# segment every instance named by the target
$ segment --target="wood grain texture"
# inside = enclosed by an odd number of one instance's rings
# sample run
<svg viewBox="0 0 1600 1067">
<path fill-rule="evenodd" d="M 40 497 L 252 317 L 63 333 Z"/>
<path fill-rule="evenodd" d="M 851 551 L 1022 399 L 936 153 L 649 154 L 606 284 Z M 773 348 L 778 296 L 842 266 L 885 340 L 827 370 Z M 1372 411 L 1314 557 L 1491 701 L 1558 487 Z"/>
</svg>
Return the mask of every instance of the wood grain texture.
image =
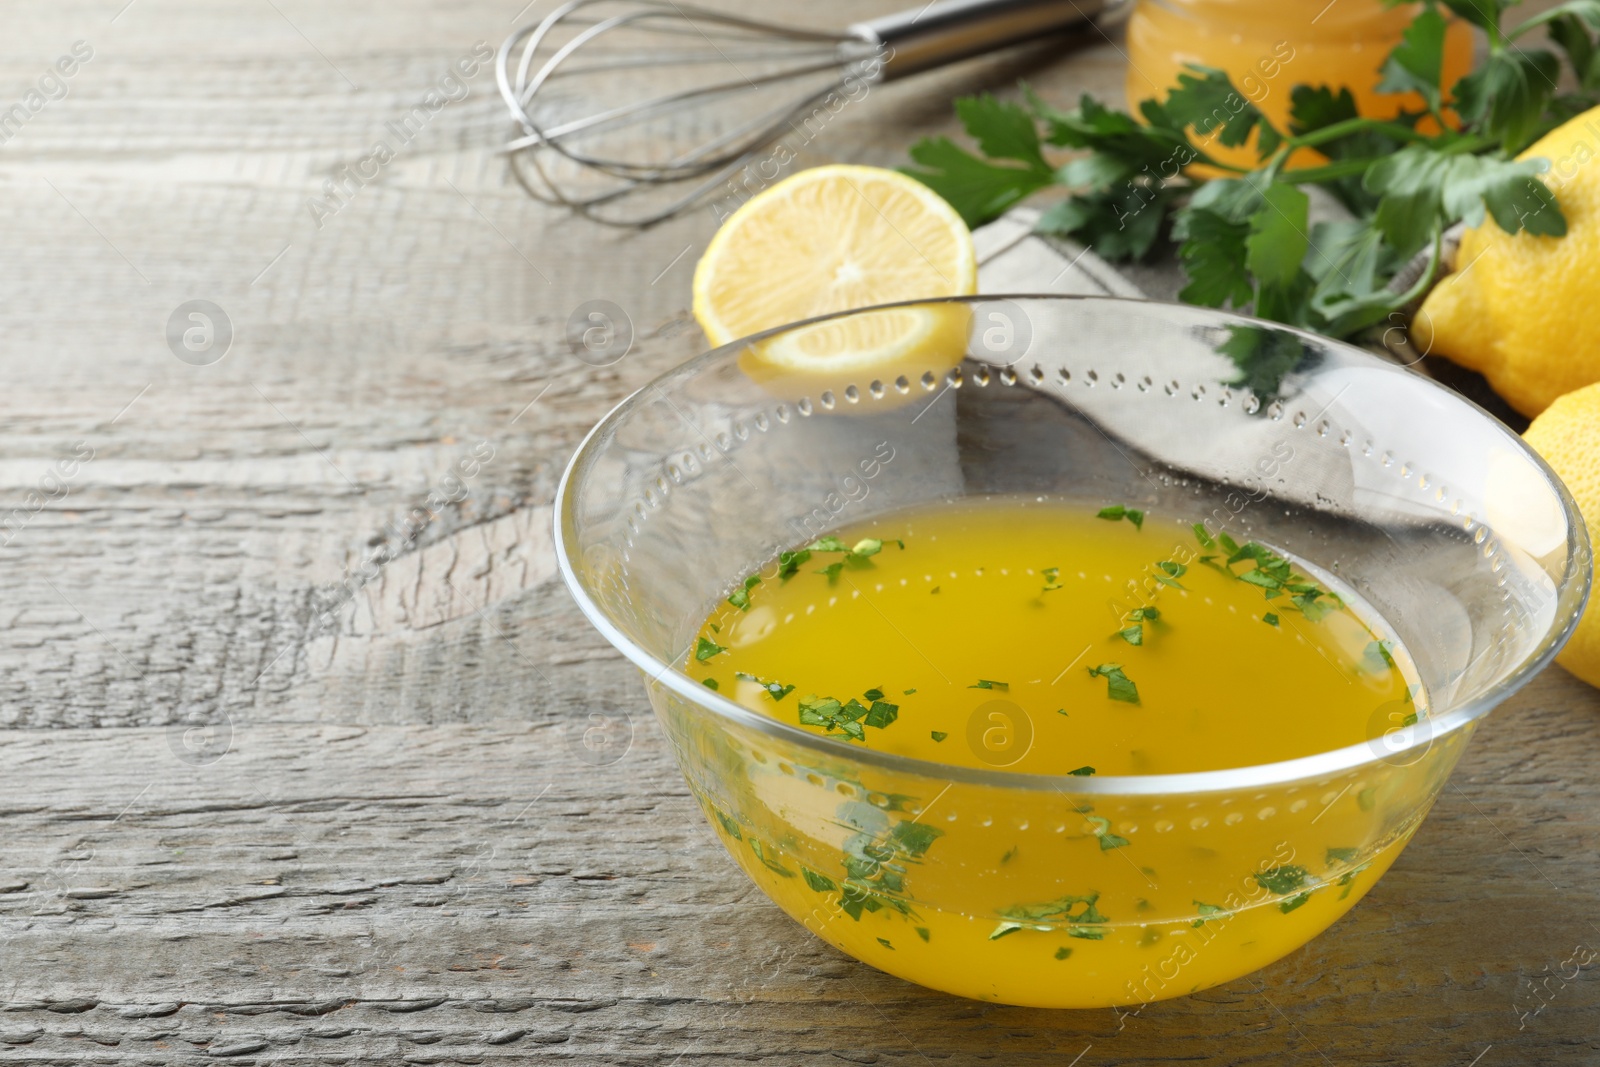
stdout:
<svg viewBox="0 0 1600 1067">
<path fill-rule="evenodd" d="M 518 14 L 516 3 L 70 2 L 3 7 L 1 111 L 77 40 L 95 55 L 0 151 L 0 364 L 6 379 L 0 458 L 0 1062 L 438 1062 L 1015 1064 L 1196 1063 L 1592 1064 L 1600 1046 L 1600 978 L 1560 981 L 1531 1020 L 1532 986 L 1581 945 L 1600 945 L 1594 918 L 1596 694 L 1552 669 L 1488 723 L 1415 843 L 1362 906 L 1303 952 L 1232 986 L 1131 1014 L 1033 1012 L 958 1001 L 895 981 L 840 956 L 785 919 L 735 872 L 687 796 L 630 668 L 585 624 L 555 579 L 547 529 L 555 481 L 575 442 L 610 405 L 700 345 L 687 316 L 689 272 L 716 219 L 699 212 L 642 234 L 602 231 L 529 202 L 494 151 L 505 130 L 486 72 L 320 229 L 306 206 L 335 168 L 360 156 L 479 39 L 495 44 Z M 1094 42 L 1066 57 L 1053 45 L 878 90 L 800 152 L 801 164 L 833 159 L 894 164 L 920 135 L 952 131 L 949 97 L 1027 78 L 1048 95 L 1116 94 L 1123 62 L 1115 44 Z M 639 338 L 621 363 L 594 369 L 567 350 L 564 320 L 589 298 L 620 303 Z M 204 368 L 178 362 L 163 338 L 173 308 L 199 297 L 222 305 L 236 332 L 227 358 Z M 632 741 L 616 761 L 596 766 L 576 738 L 597 711 Z M 860 5 L 830 0 L 783 13 L 822 26 L 862 17 Z M 455 473 L 462 493 L 419 531 L 403 522 Z M 368 582 L 349 579 L 382 546 L 387 561 Z"/>
</svg>

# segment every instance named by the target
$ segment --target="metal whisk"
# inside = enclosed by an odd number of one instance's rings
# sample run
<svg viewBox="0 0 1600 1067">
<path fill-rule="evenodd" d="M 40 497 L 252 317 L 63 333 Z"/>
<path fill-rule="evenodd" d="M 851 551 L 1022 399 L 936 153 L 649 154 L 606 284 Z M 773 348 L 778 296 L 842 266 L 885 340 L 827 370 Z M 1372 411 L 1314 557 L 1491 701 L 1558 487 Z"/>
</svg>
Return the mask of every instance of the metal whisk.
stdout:
<svg viewBox="0 0 1600 1067">
<path fill-rule="evenodd" d="M 843 109 L 865 98 L 873 86 L 979 54 L 1075 27 L 1127 4 L 1127 0 L 934 0 L 922 7 L 851 25 L 840 32 L 818 32 L 719 12 L 669 0 L 568 0 L 536 24 L 522 27 L 501 43 L 496 59 L 496 82 L 521 134 L 508 144 L 513 171 L 530 194 L 612 225 L 649 226 L 709 198 L 721 187 L 736 200 L 777 177 L 799 146 L 809 142 Z"/>
</svg>

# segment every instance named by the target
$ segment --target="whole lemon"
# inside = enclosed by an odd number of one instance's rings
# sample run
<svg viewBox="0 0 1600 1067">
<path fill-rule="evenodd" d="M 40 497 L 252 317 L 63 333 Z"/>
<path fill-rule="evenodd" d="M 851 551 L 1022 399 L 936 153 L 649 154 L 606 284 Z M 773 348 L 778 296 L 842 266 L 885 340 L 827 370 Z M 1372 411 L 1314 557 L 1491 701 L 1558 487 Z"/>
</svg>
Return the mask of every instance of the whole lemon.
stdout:
<svg viewBox="0 0 1600 1067">
<path fill-rule="evenodd" d="M 1600 382 L 1556 398 L 1533 422 L 1523 437 L 1550 465 L 1567 485 L 1592 536 L 1600 535 Z M 1591 603 L 1556 662 L 1591 685 L 1600 686 L 1600 612 Z"/>
<path fill-rule="evenodd" d="M 1424 302 L 1411 328 L 1418 347 L 1482 373 L 1497 392 L 1522 414 L 1536 416 L 1560 396 L 1600 380 L 1600 317 L 1595 314 L 1600 295 L 1600 108 L 1592 109 L 1554 130 L 1527 149 L 1519 159 L 1544 158 L 1551 164 L 1543 179 L 1554 192 L 1569 226 L 1564 238 L 1505 233 L 1491 219 L 1464 234 L 1456 260 L 1456 272 L 1443 278 Z"/>
</svg>

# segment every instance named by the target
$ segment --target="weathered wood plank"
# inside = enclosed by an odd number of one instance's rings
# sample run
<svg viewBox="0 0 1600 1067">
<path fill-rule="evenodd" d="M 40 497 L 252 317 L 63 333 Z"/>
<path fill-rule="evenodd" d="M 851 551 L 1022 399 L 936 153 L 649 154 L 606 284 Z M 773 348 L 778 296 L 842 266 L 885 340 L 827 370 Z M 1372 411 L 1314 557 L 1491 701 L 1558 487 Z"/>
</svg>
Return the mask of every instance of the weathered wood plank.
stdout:
<svg viewBox="0 0 1600 1067">
<path fill-rule="evenodd" d="M 290 724 L 239 726 L 215 763 L 184 762 L 180 734 L 160 729 L 0 733 L 7 866 L 0 874 L 0 957 L 6 961 L 0 1027 L 41 1062 L 85 1050 L 93 1032 L 122 1033 L 124 1016 L 182 1004 L 173 1015 L 138 1025 L 199 1050 L 257 1035 L 288 1060 L 341 1049 L 375 1055 L 422 1037 L 455 1053 L 490 1054 L 487 1035 L 519 1029 L 584 1062 L 710 1061 L 765 1052 L 794 1063 L 828 1050 L 894 1063 L 995 1052 L 1006 1062 L 1058 1062 L 1092 1043 L 1114 1061 L 1280 1062 L 1286 1054 L 1351 1063 L 1465 1063 L 1490 1043 L 1511 1062 L 1588 1063 L 1600 1017 L 1600 986 L 1585 972 L 1520 1030 L 1518 1012 L 1537 1005 L 1527 984 L 1583 946 L 1600 943 L 1591 912 L 1598 816 L 1582 807 L 1585 749 L 1600 731 L 1594 696 L 1577 702 L 1569 679 L 1552 672 L 1492 719 L 1415 843 L 1366 901 L 1330 933 L 1268 971 L 1201 996 L 1149 1007 L 1138 1015 L 1029 1011 L 963 1003 L 909 986 L 842 958 L 779 915 L 725 858 L 684 791 L 653 721 L 638 714 L 633 746 L 618 763 L 598 768 L 580 757 L 566 722 L 298 727 Z"/>
</svg>

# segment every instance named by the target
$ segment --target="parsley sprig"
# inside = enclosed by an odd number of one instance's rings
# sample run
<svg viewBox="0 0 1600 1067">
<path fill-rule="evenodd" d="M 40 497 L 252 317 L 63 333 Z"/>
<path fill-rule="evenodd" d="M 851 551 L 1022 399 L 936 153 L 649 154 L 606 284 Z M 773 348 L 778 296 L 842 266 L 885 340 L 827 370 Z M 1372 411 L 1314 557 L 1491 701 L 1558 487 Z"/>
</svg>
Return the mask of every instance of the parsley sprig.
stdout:
<svg viewBox="0 0 1600 1067">
<path fill-rule="evenodd" d="M 1380 93 L 1417 95 L 1423 103 L 1388 120 L 1362 117 L 1349 90 L 1293 85 L 1288 127 L 1280 130 L 1216 69 L 1191 65 L 1162 101 L 1143 101 L 1137 118 L 1084 96 L 1072 111 L 1058 110 L 1025 87 L 1022 105 L 983 95 L 956 101 L 957 115 L 978 146 L 976 155 L 939 136 L 915 144 L 907 172 L 938 192 L 975 227 L 1043 188 L 1064 187 L 1069 194 L 1042 214 L 1039 231 L 1078 239 L 1111 260 L 1144 259 L 1168 235 L 1189 281 L 1179 297 L 1194 304 L 1252 309 L 1255 315 L 1344 339 L 1371 329 L 1425 293 L 1438 271 L 1443 231 L 1459 221 L 1475 227 L 1491 216 L 1504 231 L 1562 237 L 1568 227 L 1554 195 L 1538 177 L 1551 162 L 1512 158 L 1551 128 L 1600 102 L 1600 1 L 1573 0 L 1506 29 L 1505 14 L 1521 0 L 1428 0 L 1383 65 Z M 1446 10 L 1483 29 L 1489 52 L 1481 65 L 1453 84 L 1443 84 Z M 1349 210 L 1354 219 L 1310 224 L 1307 186 L 1321 186 Z M 1245 338 L 1231 355 L 1250 379 L 1252 362 L 1294 356 Z M 1206 151 L 1213 144 L 1237 149 L 1253 137 L 1257 159 L 1249 168 L 1222 162 Z M 1394 292 L 1389 284 L 1410 258 L 1426 250 L 1428 267 L 1408 291 Z M 1540 25 L 1561 53 L 1518 43 Z M 1290 156 L 1311 148 L 1323 156 L 1321 165 L 1288 167 Z M 1557 89 L 1564 60 L 1575 76 L 1575 92 Z M 1077 150 L 1065 163 L 1046 157 L 1046 147 Z"/>
<path fill-rule="evenodd" d="M 1091 677 L 1103 677 L 1107 679 L 1109 699 L 1138 705 L 1140 700 L 1136 685 L 1125 673 L 1122 666 L 1116 663 L 1103 663 L 1095 667 L 1088 668 L 1088 672 Z"/>
</svg>

